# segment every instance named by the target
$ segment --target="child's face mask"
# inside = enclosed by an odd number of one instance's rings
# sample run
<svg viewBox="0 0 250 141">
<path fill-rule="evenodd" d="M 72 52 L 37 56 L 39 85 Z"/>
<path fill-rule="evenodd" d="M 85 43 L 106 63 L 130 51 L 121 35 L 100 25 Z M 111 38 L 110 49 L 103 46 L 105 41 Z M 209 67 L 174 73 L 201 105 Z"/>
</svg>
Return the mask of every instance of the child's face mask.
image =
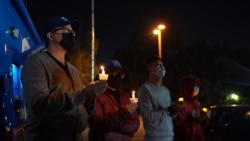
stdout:
<svg viewBox="0 0 250 141">
<path fill-rule="evenodd" d="M 194 86 L 193 95 L 193 96 L 197 96 L 199 93 L 199 86 Z"/>
</svg>

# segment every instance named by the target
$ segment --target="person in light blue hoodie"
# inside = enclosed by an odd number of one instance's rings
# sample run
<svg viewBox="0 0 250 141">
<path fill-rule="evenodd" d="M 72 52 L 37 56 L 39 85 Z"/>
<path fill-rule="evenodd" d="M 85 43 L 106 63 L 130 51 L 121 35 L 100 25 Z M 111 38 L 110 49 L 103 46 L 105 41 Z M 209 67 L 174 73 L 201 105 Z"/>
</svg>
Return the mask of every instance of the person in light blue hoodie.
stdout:
<svg viewBox="0 0 250 141">
<path fill-rule="evenodd" d="M 176 101 L 173 104 L 169 89 L 162 84 L 162 80 L 165 75 L 166 71 L 165 67 L 161 59 L 155 56 L 150 56 L 145 62 L 145 66 L 148 73 L 148 77 L 147 81 L 142 84 L 138 90 L 138 96 L 139 108 L 141 115 L 142 113 L 143 126 L 145 130 L 144 141 L 174 141 L 173 122 L 173 118 L 175 118 L 179 109 L 184 107 L 186 103 Z"/>
</svg>

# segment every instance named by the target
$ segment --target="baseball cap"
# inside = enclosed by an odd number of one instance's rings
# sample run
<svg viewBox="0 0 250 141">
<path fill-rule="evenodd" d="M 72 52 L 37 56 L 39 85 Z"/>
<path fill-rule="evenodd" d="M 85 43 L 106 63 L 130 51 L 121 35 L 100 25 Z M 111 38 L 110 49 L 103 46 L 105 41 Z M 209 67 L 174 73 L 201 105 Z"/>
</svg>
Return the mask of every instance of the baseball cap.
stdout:
<svg viewBox="0 0 250 141">
<path fill-rule="evenodd" d="M 107 73 L 111 73 L 118 70 L 122 70 L 123 72 L 123 69 L 119 61 L 115 59 L 108 59 L 110 60 L 106 60 L 103 65 L 104 65 L 105 70 Z"/>
<path fill-rule="evenodd" d="M 69 24 L 71 25 L 74 31 L 76 31 L 81 27 L 81 23 L 79 19 L 69 20 L 67 18 L 63 17 L 54 17 L 50 19 L 46 22 L 46 23 L 44 27 L 44 34 L 48 34 L 46 33 L 50 32 L 57 27 L 62 27 Z"/>
</svg>

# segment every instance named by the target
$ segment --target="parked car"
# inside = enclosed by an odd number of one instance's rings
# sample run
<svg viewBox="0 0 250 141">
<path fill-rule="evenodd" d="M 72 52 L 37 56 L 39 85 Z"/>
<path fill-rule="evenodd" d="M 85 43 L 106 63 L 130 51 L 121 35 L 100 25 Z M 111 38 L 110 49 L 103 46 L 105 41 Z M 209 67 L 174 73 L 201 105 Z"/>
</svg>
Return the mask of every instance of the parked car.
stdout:
<svg viewBox="0 0 250 141">
<path fill-rule="evenodd" d="M 206 137 L 206 141 L 250 141 L 250 105 L 220 105 L 218 106 L 212 106 L 210 107 L 211 113 L 211 117 L 207 126 L 205 130 L 204 129 L 204 133 Z"/>
</svg>

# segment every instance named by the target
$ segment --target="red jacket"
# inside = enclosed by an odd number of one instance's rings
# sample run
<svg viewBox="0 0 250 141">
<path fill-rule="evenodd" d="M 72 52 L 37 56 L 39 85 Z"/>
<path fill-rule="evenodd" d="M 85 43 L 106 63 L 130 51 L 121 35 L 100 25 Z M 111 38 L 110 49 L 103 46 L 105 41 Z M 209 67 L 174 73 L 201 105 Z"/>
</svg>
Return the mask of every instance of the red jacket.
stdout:
<svg viewBox="0 0 250 141">
<path fill-rule="evenodd" d="M 200 86 L 200 80 L 196 77 L 189 76 L 185 77 L 180 80 L 180 84 L 181 96 L 184 97 L 185 102 L 187 102 L 187 104 L 185 108 L 179 111 L 177 116 L 174 120 L 175 141 L 204 141 L 203 128 L 206 124 L 208 120 L 206 118 L 206 113 L 203 112 L 200 103 L 197 99 L 197 95 L 196 97 L 191 96 L 193 95 L 194 87 L 196 85 Z"/>
<path fill-rule="evenodd" d="M 107 133 L 112 132 L 118 132 L 131 137 L 138 130 L 140 123 L 139 118 L 136 112 L 135 112 L 131 114 L 126 110 L 126 105 L 131 103 L 130 102 L 129 95 L 126 93 L 113 92 L 110 90 L 108 90 L 104 93 L 99 95 L 96 100 L 95 107 L 92 118 L 90 122 L 90 127 L 89 138 L 92 138 L 98 136 L 102 136 L 100 140 L 102 140 L 104 135 Z M 120 95 L 120 104 L 119 104 L 111 93 L 111 92 L 117 94 L 115 95 Z M 97 139 L 94 140 L 97 141 Z"/>
</svg>

